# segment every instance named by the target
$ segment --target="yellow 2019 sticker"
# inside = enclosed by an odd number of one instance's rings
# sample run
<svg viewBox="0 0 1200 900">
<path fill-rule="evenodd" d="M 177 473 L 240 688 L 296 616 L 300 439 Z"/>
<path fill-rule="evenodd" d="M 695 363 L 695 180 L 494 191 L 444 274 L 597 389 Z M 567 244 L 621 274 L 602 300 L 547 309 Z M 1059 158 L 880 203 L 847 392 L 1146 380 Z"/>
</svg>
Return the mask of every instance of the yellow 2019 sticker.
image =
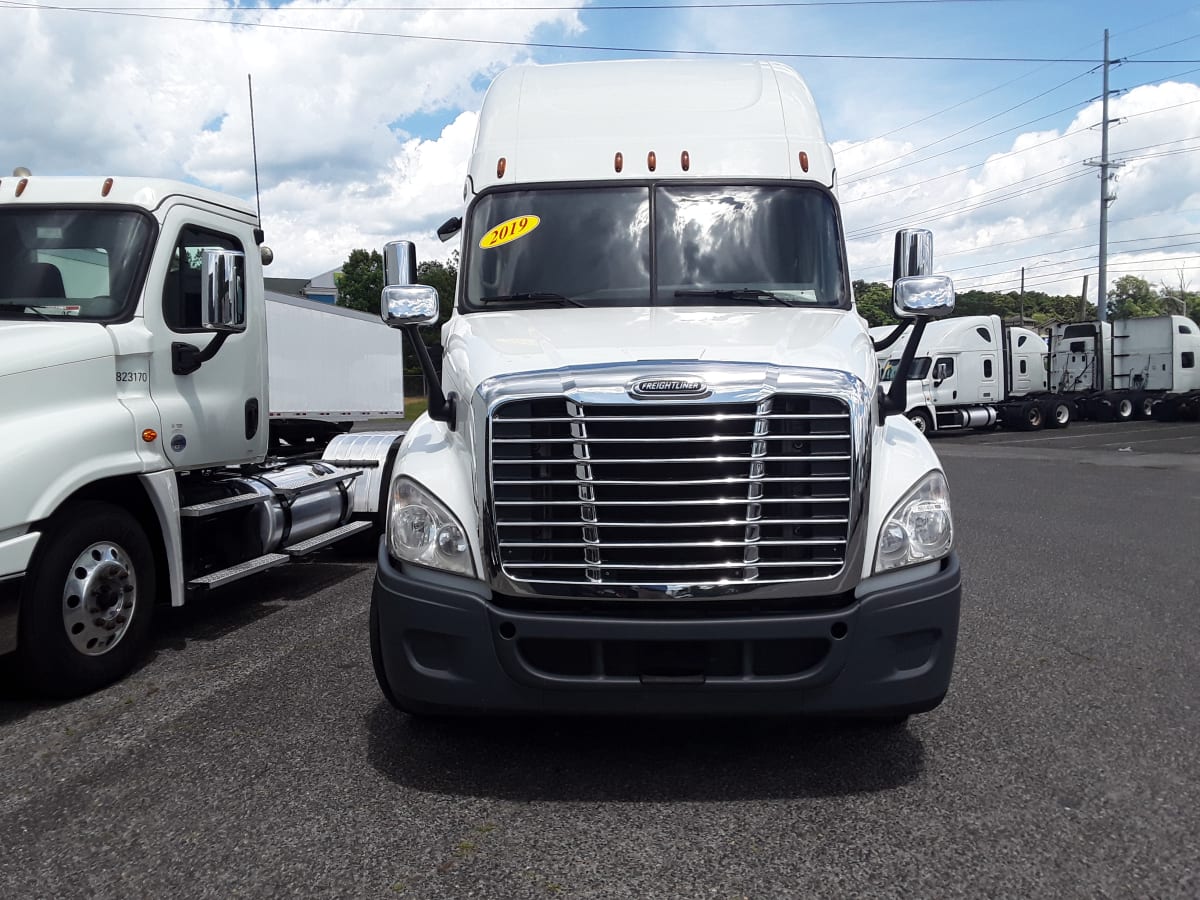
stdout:
<svg viewBox="0 0 1200 900">
<path fill-rule="evenodd" d="M 525 215 L 512 218 L 494 227 L 480 240 L 479 245 L 480 249 L 490 249 L 504 245 L 527 235 L 540 225 L 540 218 L 535 215 Z"/>
</svg>

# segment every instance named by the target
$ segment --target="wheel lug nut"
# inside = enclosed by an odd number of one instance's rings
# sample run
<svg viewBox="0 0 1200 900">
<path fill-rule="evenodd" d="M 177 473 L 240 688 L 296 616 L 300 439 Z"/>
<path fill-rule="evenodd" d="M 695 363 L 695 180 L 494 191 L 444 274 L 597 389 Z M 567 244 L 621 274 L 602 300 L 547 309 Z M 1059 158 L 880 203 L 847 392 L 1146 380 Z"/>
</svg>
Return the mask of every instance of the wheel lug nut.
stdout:
<svg viewBox="0 0 1200 900">
<path fill-rule="evenodd" d="M 126 593 L 131 593 L 134 589 L 133 585 L 127 584 L 123 586 L 123 591 Z"/>
<path fill-rule="evenodd" d="M 98 627 L 104 627 L 106 623 L 104 619 L 98 617 L 94 620 L 94 624 Z"/>
<path fill-rule="evenodd" d="M 127 621 L 127 617 L 123 615 L 119 615 L 116 619 L 116 624 L 123 624 Z"/>
<path fill-rule="evenodd" d="M 132 600 L 127 600 L 124 604 L 123 608 L 127 610 L 132 608 L 134 604 Z"/>
</svg>

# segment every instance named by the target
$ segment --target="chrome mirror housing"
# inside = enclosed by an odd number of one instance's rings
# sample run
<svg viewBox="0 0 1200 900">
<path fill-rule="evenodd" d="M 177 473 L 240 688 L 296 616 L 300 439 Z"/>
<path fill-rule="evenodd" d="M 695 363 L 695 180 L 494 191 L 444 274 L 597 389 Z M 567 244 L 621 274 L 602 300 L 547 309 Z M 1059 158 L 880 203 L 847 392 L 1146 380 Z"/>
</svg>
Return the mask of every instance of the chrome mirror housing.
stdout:
<svg viewBox="0 0 1200 900">
<path fill-rule="evenodd" d="M 927 276 L 933 274 L 933 233 L 927 229 L 907 228 L 896 232 L 893 271 L 893 282 L 905 277 L 916 276 Z"/>
<path fill-rule="evenodd" d="M 936 275 L 902 277 L 895 281 L 893 287 L 893 306 L 895 315 L 902 318 L 924 317 L 933 318 L 942 318 L 953 312 L 955 301 L 953 282 L 948 276 Z"/>
<path fill-rule="evenodd" d="M 245 273 L 245 260 L 243 252 L 218 249 L 205 249 L 202 256 L 201 299 L 201 326 L 212 331 L 237 333 L 246 329 Z"/>
<path fill-rule="evenodd" d="M 409 325 L 434 325 L 439 319 L 439 298 L 436 289 L 432 286 L 416 284 L 390 285 L 383 289 L 381 299 L 381 315 L 384 322 L 391 327 L 401 327 Z"/>
<path fill-rule="evenodd" d="M 385 244 L 383 254 L 385 286 L 411 285 L 416 283 L 417 269 L 415 245 L 410 241 L 396 241 Z"/>
</svg>

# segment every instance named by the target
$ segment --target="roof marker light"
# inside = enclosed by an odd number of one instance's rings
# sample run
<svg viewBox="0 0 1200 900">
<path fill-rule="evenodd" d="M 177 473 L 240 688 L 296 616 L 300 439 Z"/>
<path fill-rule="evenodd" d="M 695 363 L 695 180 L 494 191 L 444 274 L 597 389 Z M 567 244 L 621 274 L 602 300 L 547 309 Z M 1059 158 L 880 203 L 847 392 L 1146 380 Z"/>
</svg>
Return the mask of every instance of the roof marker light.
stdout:
<svg viewBox="0 0 1200 900">
<path fill-rule="evenodd" d="M 22 178 L 18 183 L 15 192 L 15 197 L 21 197 L 28 183 L 28 178 Z"/>
<path fill-rule="evenodd" d="M 683 150 L 681 154 L 681 167 L 684 172 L 690 171 L 690 155 L 687 150 Z"/>
<path fill-rule="evenodd" d="M 647 162 L 648 168 L 650 172 L 654 172 L 656 169 L 656 155 L 654 151 L 649 151 L 647 158 Z"/>
<path fill-rule="evenodd" d="M 809 171 L 809 158 L 806 151 L 799 151 L 799 161 L 802 171 L 806 173 Z"/>
<path fill-rule="evenodd" d="M 503 178 L 506 170 L 506 158 L 501 156 L 498 160 L 496 170 L 497 178 Z"/>
<path fill-rule="evenodd" d="M 620 173 L 623 168 L 623 154 L 619 151 L 615 153 L 614 162 L 614 169 L 616 173 Z"/>
<path fill-rule="evenodd" d="M 102 197 L 107 197 L 109 194 L 113 186 L 113 179 L 110 177 L 105 180 L 102 187 L 101 194 Z"/>
</svg>

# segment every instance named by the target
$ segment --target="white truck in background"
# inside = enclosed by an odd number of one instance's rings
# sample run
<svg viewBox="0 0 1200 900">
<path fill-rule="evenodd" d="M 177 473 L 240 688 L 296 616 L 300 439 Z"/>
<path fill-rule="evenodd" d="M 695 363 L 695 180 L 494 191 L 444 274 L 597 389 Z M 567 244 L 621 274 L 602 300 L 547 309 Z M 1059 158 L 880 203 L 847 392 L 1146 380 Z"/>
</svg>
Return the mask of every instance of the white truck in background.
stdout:
<svg viewBox="0 0 1200 900">
<path fill-rule="evenodd" d="M 130 668 L 146 645 L 155 604 L 181 605 L 192 596 L 289 561 L 377 526 L 390 465 L 401 440 L 399 433 L 338 434 L 346 425 L 313 427 L 313 423 L 369 419 L 372 411 L 344 400 L 364 388 L 397 389 L 402 372 L 398 336 L 380 324 L 333 310 L 265 302 L 261 265 L 269 256 L 251 208 L 236 199 L 185 184 L 142 178 L 42 177 L 20 171 L 0 180 L 0 428 L 8 460 L 0 484 L 0 654 L 15 654 L 16 673 L 35 692 L 60 696 L 78 695 L 117 679 Z M 292 424 L 309 442 L 288 460 L 270 457 L 271 431 Z M 312 403 L 332 378 L 342 382 L 336 405 L 322 409 Z M 377 400 L 392 419 L 402 393 Z"/>
<path fill-rule="evenodd" d="M 1024 430 L 1068 427 L 1075 410 L 1069 396 L 1047 390 L 1047 347 L 1042 337 L 1027 327 L 1005 326 L 1000 316 L 979 315 L 949 318 L 929 324 L 920 340 L 909 377 L 906 415 L 921 432 L 1003 427 Z M 880 350 L 881 379 L 888 384 L 893 378 L 910 337 L 905 333 L 893 344 Z M 892 329 L 889 325 L 870 329 L 875 338 L 882 341 Z"/>
<path fill-rule="evenodd" d="M 798 73 L 773 63 L 654 60 L 512 67 L 495 78 L 484 99 L 465 186 L 466 212 L 438 229 L 444 240 L 462 232 L 456 311 L 442 329 L 444 356 L 439 377 L 415 330 L 438 319 L 434 291 L 412 284 L 412 244 L 386 247 L 384 314 L 413 341 L 430 386 L 429 413 L 417 419 L 398 455 L 371 609 L 371 649 L 381 690 L 394 705 L 414 714 L 460 711 L 569 713 L 853 715 L 894 721 L 936 707 L 948 689 L 955 650 L 961 591 L 946 478 L 929 442 L 905 419 L 903 372 L 888 393 L 880 388 L 874 345 L 853 303 L 831 151 L 812 97 Z M 951 281 L 933 274 L 930 233 L 906 229 L 896 236 L 894 306 L 918 331 L 954 307 Z"/>
<path fill-rule="evenodd" d="M 1200 418 L 1200 326 L 1187 317 L 1174 315 L 1059 324 L 1053 328 L 1050 338 L 1050 382 L 1056 391 L 1073 398 L 1082 417 L 1110 421 L 1153 418 L 1165 421 Z"/>
</svg>

